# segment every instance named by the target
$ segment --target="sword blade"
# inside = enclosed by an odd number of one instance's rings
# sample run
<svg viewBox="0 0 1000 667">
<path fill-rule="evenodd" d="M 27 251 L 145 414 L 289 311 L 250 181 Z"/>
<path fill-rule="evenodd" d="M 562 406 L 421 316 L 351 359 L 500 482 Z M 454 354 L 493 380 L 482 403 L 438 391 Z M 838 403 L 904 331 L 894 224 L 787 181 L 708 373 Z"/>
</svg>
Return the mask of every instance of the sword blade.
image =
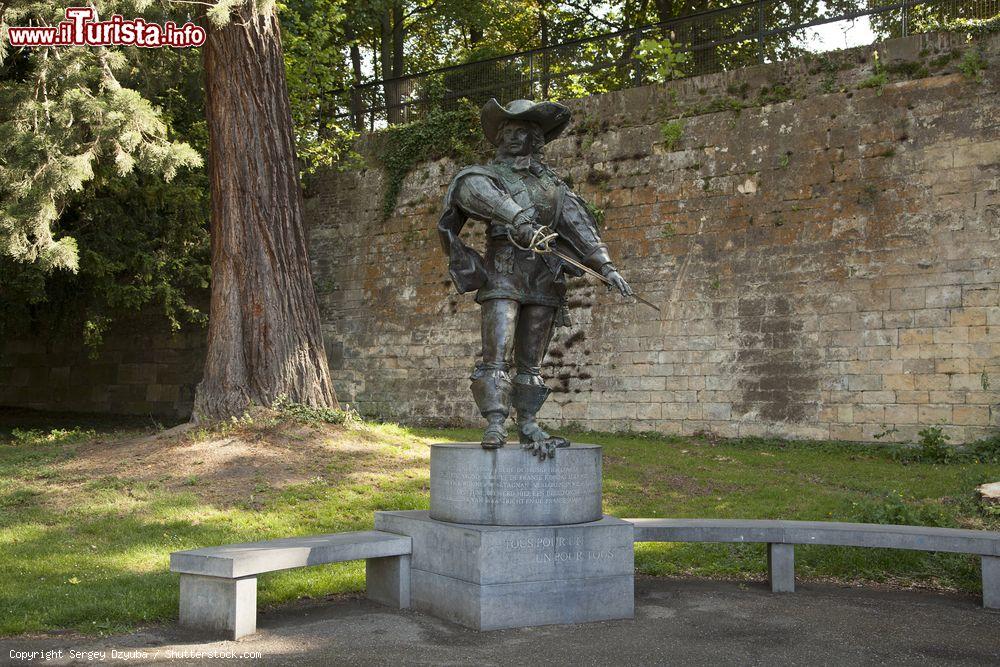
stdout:
<svg viewBox="0 0 1000 667">
<path fill-rule="evenodd" d="M 604 276 L 590 268 L 561 252 L 550 247 L 549 252 L 570 264 L 580 269 L 586 273 L 598 279 L 609 286 L 613 286 L 612 282 Z M 658 312 L 662 312 L 660 308 L 637 294 L 633 293 L 632 296 L 638 301 L 651 307 Z"/>
</svg>

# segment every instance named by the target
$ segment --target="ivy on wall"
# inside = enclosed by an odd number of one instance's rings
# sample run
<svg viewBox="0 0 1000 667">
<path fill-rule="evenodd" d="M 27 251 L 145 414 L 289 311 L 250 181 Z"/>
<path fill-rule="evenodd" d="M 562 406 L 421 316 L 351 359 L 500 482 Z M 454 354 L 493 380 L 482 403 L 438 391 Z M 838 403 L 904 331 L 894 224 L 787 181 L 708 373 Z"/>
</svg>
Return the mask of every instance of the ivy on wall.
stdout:
<svg viewBox="0 0 1000 667">
<path fill-rule="evenodd" d="M 422 119 L 403 125 L 391 126 L 379 132 L 375 138 L 373 147 L 375 159 L 386 171 L 386 186 L 382 203 L 382 220 L 388 219 L 394 211 L 404 179 L 416 165 L 426 161 L 449 157 L 461 162 L 470 162 L 489 153 L 489 148 L 480 128 L 479 109 L 469 103 L 453 111 L 432 110 Z"/>
</svg>

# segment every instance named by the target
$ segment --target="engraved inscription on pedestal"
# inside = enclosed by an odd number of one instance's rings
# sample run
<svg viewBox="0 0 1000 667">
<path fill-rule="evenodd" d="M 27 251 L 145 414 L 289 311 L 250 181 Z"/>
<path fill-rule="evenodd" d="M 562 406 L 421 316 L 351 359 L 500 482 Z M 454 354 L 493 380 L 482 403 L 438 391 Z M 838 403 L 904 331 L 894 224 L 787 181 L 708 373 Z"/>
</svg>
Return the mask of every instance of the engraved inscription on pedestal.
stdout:
<svg viewBox="0 0 1000 667">
<path fill-rule="evenodd" d="M 526 554 L 535 563 L 561 563 L 587 561 L 610 561 L 615 559 L 616 555 L 614 549 L 603 549 L 595 550 L 590 548 L 586 545 L 582 536 L 570 537 L 513 538 L 504 540 L 504 546 L 505 555 L 516 558 L 522 554 Z"/>
<path fill-rule="evenodd" d="M 541 462 L 524 449 L 510 447 L 494 450 L 483 450 L 477 443 L 433 444 L 431 458 L 431 517 L 440 520 L 462 523 L 500 525 L 550 525 L 580 523 L 597 520 L 601 517 L 601 448 L 594 445 L 576 445 L 559 451 L 554 460 Z"/>
<path fill-rule="evenodd" d="M 465 502 L 482 501 L 508 505 L 531 504 L 556 500 L 574 502 L 586 497 L 592 488 L 592 471 L 582 472 L 573 471 L 559 475 L 554 475 L 552 469 L 533 464 L 528 466 L 505 466 L 484 470 L 476 466 L 457 467 L 443 472 L 435 478 L 439 499 L 448 502 Z"/>
</svg>

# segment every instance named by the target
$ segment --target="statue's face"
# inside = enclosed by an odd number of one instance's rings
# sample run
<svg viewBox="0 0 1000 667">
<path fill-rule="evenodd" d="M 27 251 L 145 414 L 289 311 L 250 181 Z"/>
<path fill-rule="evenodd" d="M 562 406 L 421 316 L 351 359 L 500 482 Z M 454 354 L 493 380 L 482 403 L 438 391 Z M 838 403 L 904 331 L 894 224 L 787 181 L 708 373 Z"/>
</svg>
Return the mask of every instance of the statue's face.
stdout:
<svg viewBox="0 0 1000 667">
<path fill-rule="evenodd" d="M 532 132 L 533 128 L 533 124 L 522 121 L 512 121 L 506 123 L 500 135 L 500 148 L 505 154 L 513 156 L 523 156 L 531 154 L 533 146 Z"/>
</svg>

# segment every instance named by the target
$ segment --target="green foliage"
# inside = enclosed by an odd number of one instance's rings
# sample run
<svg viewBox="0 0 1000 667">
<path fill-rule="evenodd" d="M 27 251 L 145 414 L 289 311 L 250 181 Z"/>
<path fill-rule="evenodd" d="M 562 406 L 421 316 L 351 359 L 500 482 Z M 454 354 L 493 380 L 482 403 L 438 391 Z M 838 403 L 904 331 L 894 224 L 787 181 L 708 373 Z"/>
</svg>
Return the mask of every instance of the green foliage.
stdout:
<svg viewBox="0 0 1000 667">
<path fill-rule="evenodd" d="M 821 86 L 821 91 L 828 94 L 835 92 L 837 88 L 837 74 L 840 69 L 839 63 L 828 55 L 824 54 L 815 56 L 816 66 L 810 69 L 809 73 L 813 75 L 822 73 Z"/>
<path fill-rule="evenodd" d="M 934 462 L 943 462 L 948 460 L 952 453 L 947 443 L 950 437 L 944 434 L 942 428 L 937 426 L 932 426 L 919 431 L 920 440 L 918 444 L 918 456 L 919 460 Z"/>
<path fill-rule="evenodd" d="M 965 460 L 969 460 L 986 464 L 995 464 L 1000 463 L 1000 433 L 991 437 L 985 438 L 965 445 L 962 451 Z"/>
<path fill-rule="evenodd" d="M 605 218 L 605 210 L 597 207 L 592 203 L 586 200 L 585 207 L 598 227 L 599 228 L 603 225 Z"/>
<path fill-rule="evenodd" d="M 75 427 L 70 429 L 60 428 L 54 428 L 47 431 L 32 429 L 25 430 L 14 428 L 11 432 L 11 443 L 19 447 L 31 447 L 56 444 L 69 444 L 87 440 L 95 437 L 96 433 L 93 429 L 86 429 Z"/>
<path fill-rule="evenodd" d="M 893 455 L 897 460 L 908 463 L 945 463 L 967 458 L 962 456 L 959 450 L 948 445 L 949 436 L 943 433 L 943 429 L 939 426 L 930 426 L 918 432 L 920 439 L 916 446 L 905 446 L 893 451 Z"/>
<path fill-rule="evenodd" d="M 939 504 L 928 502 L 920 502 L 913 499 L 908 499 L 900 492 L 894 490 L 878 499 L 866 500 L 852 503 L 853 515 L 854 520 L 861 523 L 869 523 L 894 525 L 945 526 L 949 524 L 949 516 Z"/>
<path fill-rule="evenodd" d="M 171 183 L 138 173 L 122 177 L 101 175 L 63 211 L 59 227 L 74 235 L 80 244 L 79 269 L 75 275 L 62 272 L 45 272 L 41 267 L 0 257 L 0 331 L 22 332 L 34 325 L 54 334 L 80 335 L 95 353 L 113 322 L 124 314 L 141 311 L 147 304 L 157 304 L 173 331 L 181 328 L 184 322 L 203 324 L 206 315 L 197 307 L 208 284 L 208 203 L 207 180 L 202 170 L 181 175 Z"/>
<path fill-rule="evenodd" d="M 883 431 L 873 434 L 873 439 L 878 440 L 891 436 L 899 432 L 899 429 L 895 427 L 889 427 L 885 424 L 881 424 Z"/>
<path fill-rule="evenodd" d="M 760 92 L 757 97 L 757 101 L 759 105 L 775 104 L 787 101 L 793 97 L 791 87 L 785 84 L 772 84 L 774 85 L 762 87 Z"/>
<path fill-rule="evenodd" d="M 647 38 L 640 41 L 635 53 L 638 60 L 652 70 L 651 79 L 660 83 L 684 77 L 685 73 L 683 67 L 689 58 L 688 54 L 676 51 L 676 46 L 669 37 L 661 40 Z"/>
<path fill-rule="evenodd" d="M 920 441 L 914 446 L 905 446 L 893 451 L 893 455 L 896 460 L 908 463 L 947 463 L 953 461 L 968 460 L 968 450 L 959 449 L 948 445 L 949 436 L 945 435 L 940 426 L 930 426 L 919 431 Z"/>
<path fill-rule="evenodd" d="M 721 97 L 714 99 L 705 105 L 694 109 L 684 115 L 696 115 L 729 111 L 733 111 L 738 115 L 742 110 L 751 105 L 735 98 Z"/>
<path fill-rule="evenodd" d="M 923 61 L 918 60 L 914 61 L 903 61 L 892 64 L 887 67 L 887 72 L 899 76 L 904 79 L 916 79 L 928 77 L 930 72 L 926 64 Z"/>
<path fill-rule="evenodd" d="M 422 119 L 409 124 L 391 126 L 379 132 L 376 138 L 375 157 L 386 172 L 386 187 L 382 204 L 382 218 L 386 219 L 392 216 L 403 181 L 412 168 L 425 161 L 449 157 L 462 161 L 470 161 L 485 151 L 485 142 L 480 128 L 478 108 L 470 104 L 453 111 L 433 110 Z"/>
<path fill-rule="evenodd" d="M 121 49 L 55 48 L 17 49 L 10 57 L 18 66 L 18 75 L 0 77 L 0 98 L 5 99 L 0 111 L 0 145 L 4 145 L 4 158 L 0 163 L 0 255 L 34 265 L 46 272 L 58 269 L 75 272 L 79 262 L 77 242 L 72 236 L 58 237 L 57 224 L 62 210 L 102 172 L 125 176 L 137 169 L 170 182 L 180 169 L 201 166 L 201 157 L 188 143 L 172 140 L 161 113 L 137 90 L 123 86 L 117 76 L 127 72 L 128 59 Z M 6 8 L 5 22 L 17 25 L 31 21 L 49 23 L 62 19 L 62 7 L 32 3 Z"/>
<path fill-rule="evenodd" d="M 665 148 L 669 151 L 673 150 L 682 135 L 684 128 L 684 122 L 680 119 L 670 121 L 666 121 L 660 124 L 661 135 L 663 139 Z"/>
<path fill-rule="evenodd" d="M 988 63 L 983 56 L 982 48 L 977 46 L 968 48 L 959 64 L 959 71 L 968 79 L 977 83 L 982 83 L 982 72 L 988 68 Z"/>
<path fill-rule="evenodd" d="M 352 78 L 345 50 L 344 23 L 347 16 L 342 0 L 287 0 L 278 4 L 282 30 L 282 42 L 297 154 L 304 174 L 311 174 L 324 167 L 335 167 L 341 170 L 356 167 L 360 157 L 353 149 L 358 133 L 351 127 L 350 120 L 336 118 L 337 114 L 349 104 L 350 94 L 344 91 L 352 84 Z"/>
<path fill-rule="evenodd" d="M 1000 31 L 1000 13 L 984 18 L 964 18 L 942 19 L 939 12 L 934 12 L 930 15 L 917 20 L 914 24 L 915 31 L 923 32 L 938 31 L 966 33 L 970 35 L 989 34 Z"/>
<path fill-rule="evenodd" d="M 876 89 L 877 95 L 881 95 L 884 87 L 888 82 L 888 75 L 886 69 L 882 64 L 879 57 L 878 50 L 873 50 L 873 65 L 872 67 L 873 73 L 857 85 L 859 89 L 872 88 Z"/>
<path fill-rule="evenodd" d="M 90 358 L 98 358 L 98 349 L 103 342 L 103 338 L 109 327 L 110 322 L 109 318 L 102 316 L 96 316 L 89 319 L 84 323 L 83 330 L 83 336 L 85 345 L 90 349 Z"/>
<path fill-rule="evenodd" d="M 14 49 L 0 67 L 0 95 L 9 94 L 0 110 L 0 131 L 6 150 L 0 164 L 0 221 L 0 266 L 0 335 L 39 331 L 81 336 L 93 351 L 122 312 L 137 312 L 149 304 L 158 304 L 174 330 L 184 322 L 204 322 L 204 316 L 193 303 L 208 282 L 208 185 L 200 157 L 208 145 L 203 109 L 200 53 L 195 49 Z M 33 2 L 4 17 L 8 23 L 51 19 L 62 12 Z M 101 4 L 101 17 L 113 11 L 134 15 L 136 7 L 127 1 Z M 148 21 L 185 20 L 150 6 L 143 14 Z M 57 246 L 68 252 L 49 256 L 44 248 Z"/>
<path fill-rule="evenodd" d="M 361 423 L 361 418 L 357 411 L 352 409 L 348 406 L 343 410 L 315 407 L 293 402 L 284 395 L 280 395 L 272 406 L 282 417 L 302 423 L 315 425 L 322 424 L 348 425 Z"/>
<path fill-rule="evenodd" d="M 957 465 L 980 464 L 990 465 L 1000 463 L 1000 433 L 963 445 L 947 445 L 949 438 L 939 426 L 925 428 L 919 432 L 920 441 L 915 444 L 893 446 L 887 445 L 886 450 L 894 460 L 904 463 L 924 463 Z"/>
</svg>

